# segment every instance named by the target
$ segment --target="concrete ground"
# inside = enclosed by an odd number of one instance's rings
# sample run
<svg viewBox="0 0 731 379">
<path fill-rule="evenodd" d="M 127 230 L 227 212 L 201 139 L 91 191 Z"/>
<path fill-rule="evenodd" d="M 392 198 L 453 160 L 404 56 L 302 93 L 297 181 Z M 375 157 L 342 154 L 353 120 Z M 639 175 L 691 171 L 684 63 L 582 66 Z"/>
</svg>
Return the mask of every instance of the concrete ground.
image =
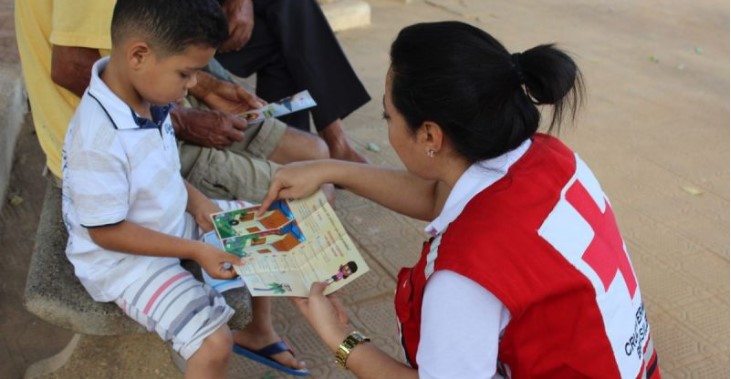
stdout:
<svg viewBox="0 0 731 379">
<path fill-rule="evenodd" d="M 729 3 L 709 0 L 592 1 L 588 0 L 542 1 L 508 0 L 368 0 L 372 14 L 370 26 L 338 32 L 339 39 L 374 100 L 345 120 L 352 141 L 376 164 L 399 166 L 398 159 L 388 144 L 384 122 L 380 119 L 383 78 L 388 65 L 387 47 L 402 27 L 416 22 L 453 19 L 470 22 L 492 33 L 512 51 L 522 51 L 540 43 L 554 42 L 573 53 L 585 75 L 589 98 L 575 128 L 564 128 L 561 136 L 594 170 L 611 200 L 640 282 L 664 378 L 729 378 Z M 8 195 L 16 205 L 6 204 L 0 216 L 0 278 L 0 378 L 20 378 L 30 363 L 52 355 L 65 346 L 72 334 L 35 318 L 22 308 L 23 288 L 45 185 L 40 175 L 44 159 L 27 121 L 19 136 Z M 347 287 L 342 296 L 348 305 L 353 323 L 389 354 L 400 356 L 391 302 L 397 269 L 414 263 L 423 237 L 422 224 L 397 215 L 342 191 L 338 193 L 338 213 L 373 270 Z M 93 346 L 80 346 L 88 358 L 74 358 L 52 378 L 89 378 L 178 377 L 161 344 L 150 335 L 130 338 L 109 338 Z M 286 300 L 276 300 L 275 325 L 309 365 L 314 378 L 347 378 L 351 375 L 339 370 L 314 334 Z M 0 0 L 0 50 L 3 65 L 18 65 L 12 58 L 11 0 Z M 243 359 L 235 359 L 231 378 L 281 378 L 278 373 Z M 131 349 L 140 339 L 149 340 L 145 349 Z M 369 142 L 379 145 L 380 152 L 365 151 Z"/>
</svg>

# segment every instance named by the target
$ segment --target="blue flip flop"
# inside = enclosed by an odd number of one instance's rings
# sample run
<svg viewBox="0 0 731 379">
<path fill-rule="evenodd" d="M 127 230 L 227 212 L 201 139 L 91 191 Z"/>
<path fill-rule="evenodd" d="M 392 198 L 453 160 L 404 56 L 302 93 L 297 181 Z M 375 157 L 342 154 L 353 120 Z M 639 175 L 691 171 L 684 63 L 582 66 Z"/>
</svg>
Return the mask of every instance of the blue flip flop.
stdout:
<svg viewBox="0 0 731 379">
<path fill-rule="evenodd" d="M 271 344 L 259 350 L 252 350 L 234 343 L 233 348 L 234 353 L 281 371 L 294 376 L 309 376 L 309 371 L 305 369 L 295 369 L 281 364 L 269 357 L 278 353 L 288 351 L 294 355 L 291 349 L 287 346 L 285 342 L 280 340 L 280 341 Z"/>
</svg>

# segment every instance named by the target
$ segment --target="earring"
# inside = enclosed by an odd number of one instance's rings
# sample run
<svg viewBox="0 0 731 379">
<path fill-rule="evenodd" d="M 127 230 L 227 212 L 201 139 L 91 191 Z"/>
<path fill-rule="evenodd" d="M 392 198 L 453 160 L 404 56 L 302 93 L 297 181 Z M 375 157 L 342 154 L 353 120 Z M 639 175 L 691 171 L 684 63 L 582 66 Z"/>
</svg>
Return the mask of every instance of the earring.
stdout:
<svg viewBox="0 0 731 379">
<path fill-rule="evenodd" d="M 431 149 L 430 148 L 427 152 L 428 157 L 433 158 L 434 158 L 435 151 Z"/>
</svg>

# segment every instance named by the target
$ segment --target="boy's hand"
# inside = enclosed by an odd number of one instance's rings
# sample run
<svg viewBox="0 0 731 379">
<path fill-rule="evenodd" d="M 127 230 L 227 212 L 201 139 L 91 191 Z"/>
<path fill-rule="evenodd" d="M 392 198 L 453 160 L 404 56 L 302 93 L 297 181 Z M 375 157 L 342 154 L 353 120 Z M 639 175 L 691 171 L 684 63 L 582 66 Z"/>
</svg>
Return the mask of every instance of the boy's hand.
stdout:
<svg viewBox="0 0 731 379">
<path fill-rule="evenodd" d="M 227 253 L 208 244 L 201 242 L 201 246 L 194 259 L 199 265 L 203 269 L 212 277 L 218 279 L 232 279 L 237 275 L 232 266 L 245 264 L 243 258 Z"/>
<path fill-rule="evenodd" d="M 204 231 L 202 232 L 208 232 L 214 229 L 213 223 L 211 217 L 212 214 L 220 212 L 222 210 L 215 203 L 207 199 L 208 201 L 203 202 L 196 208 L 195 213 L 192 213 L 198 226 Z"/>
<path fill-rule="evenodd" d="M 176 107 L 171 115 L 173 120 L 173 126 L 178 137 L 186 141 L 200 146 L 221 149 L 225 149 L 235 142 L 243 140 L 244 136 L 244 131 L 247 126 L 246 121 L 233 115 L 218 111 L 199 109 Z"/>
</svg>

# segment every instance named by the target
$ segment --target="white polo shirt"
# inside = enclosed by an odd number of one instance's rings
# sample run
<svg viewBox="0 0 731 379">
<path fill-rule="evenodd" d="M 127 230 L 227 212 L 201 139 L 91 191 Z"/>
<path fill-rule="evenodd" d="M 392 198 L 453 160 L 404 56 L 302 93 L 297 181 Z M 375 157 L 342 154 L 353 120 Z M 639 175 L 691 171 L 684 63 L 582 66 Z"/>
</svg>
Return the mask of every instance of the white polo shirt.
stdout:
<svg viewBox="0 0 731 379">
<path fill-rule="evenodd" d="M 169 112 L 171 107 L 152 107 L 153 120 L 141 118 L 124 102 L 111 91 L 99 76 L 108 63 L 108 58 L 102 58 L 93 65 L 91 81 L 70 123 L 65 140 L 62 162 L 63 186 L 63 215 L 69 235 L 66 253 L 83 285 L 96 301 L 112 301 L 119 297 L 123 290 L 140 276 L 151 262 L 162 259 L 175 263 L 179 259 L 141 256 L 106 250 L 91 241 L 87 228 L 116 224 L 125 220 L 153 230 L 180 237 L 191 235 L 195 225 L 190 217 L 186 217 L 187 193 L 180 171 L 180 162 Z"/>
</svg>

